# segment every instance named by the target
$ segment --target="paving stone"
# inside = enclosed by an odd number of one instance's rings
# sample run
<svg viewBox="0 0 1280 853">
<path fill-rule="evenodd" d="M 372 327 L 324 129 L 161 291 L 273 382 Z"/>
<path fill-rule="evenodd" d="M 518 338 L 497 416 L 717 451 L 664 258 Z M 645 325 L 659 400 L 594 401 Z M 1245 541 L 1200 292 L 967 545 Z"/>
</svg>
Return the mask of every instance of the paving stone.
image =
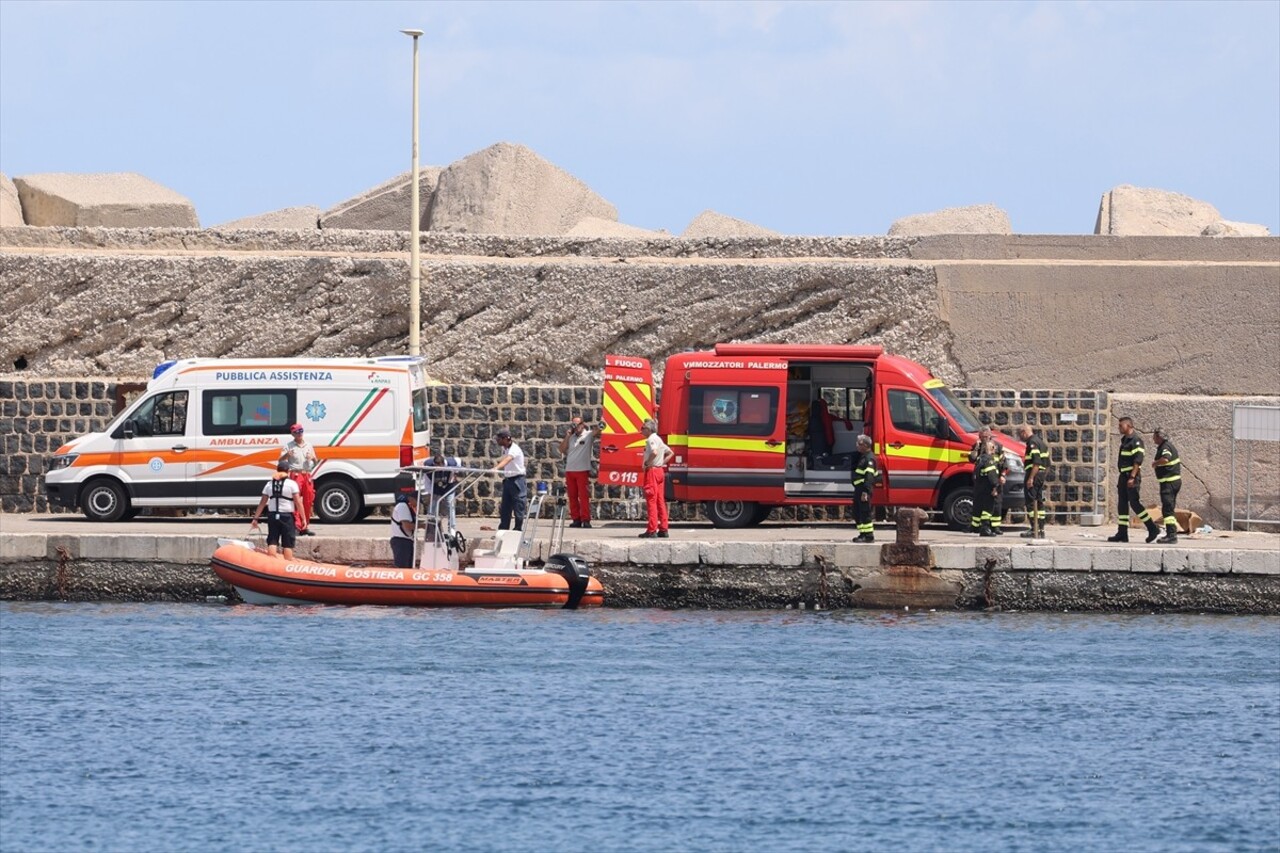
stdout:
<svg viewBox="0 0 1280 853">
<path fill-rule="evenodd" d="M 1147 547 L 1133 548 L 1131 555 L 1131 572 L 1158 573 L 1163 570 L 1163 550 Z"/>
<path fill-rule="evenodd" d="M 723 562 L 727 565 L 758 565 L 762 563 L 761 550 L 756 543 L 742 542 L 724 542 L 723 547 Z"/>
<path fill-rule="evenodd" d="M 934 556 L 935 566 L 940 569 L 960 569 L 965 570 L 974 568 L 976 564 L 975 560 L 976 546 L 957 544 L 939 544 L 930 546 Z"/>
<path fill-rule="evenodd" d="M 804 546 L 800 543 L 791 543 L 782 542 L 773 544 L 772 564 L 781 567 L 796 567 L 804 565 Z"/>
<path fill-rule="evenodd" d="M 646 565 L 664 565 L 670 562 L 670 552 L 665 541 L 653 539 L 638 540 L 629 545 L 629 556 L 631 562 Z"/>
<path fill-rule="evenodd" d="M 713 542 L 699 542 L 699 560 L 702 564 L 709 565 L 721 565 L 725 564 L 723 545 L 725 543 Z"/>
<path fill-rule="evenodd" d="M 1055 546 L 1053 550 L 1054 568 L 1060 571 L 1091 571 L 1093 567 L 1093 551 L 1087 548 Z"/>
<path fill-rule="evenodd" d="M 700 561 L 700 552 L 699 543 L 695 542 L 673 540 L 668 543 L 668 560 L 673 565 L 698 565 Z"/>
<path fill-rule="evenodd" d="M 1273 575 L 1280 574 L 1280 551 L 1274 550 L 1267 550 L 1263 551 L 1234 551 L 1232 572 L 1239 574 Z"/>
<path fill-rule="evenodd" d="M 0 537 L 0 561 L 6 561 L 24 559 L 44 559 L 48 552 L 47 534 L 9 534 Z"/>
<path fill-rule="evenodd" d="M 1205 551 L 1205 570 L 1212 573 L 1225 574 L 1231 572 L 1233 567 L 1233 552 L 1228 550 L 1222 550 L 1218 549 Z"/>
<path fill-rule="evenodd" d="M 1013 569 L 1022 570 L 1047 570 L 1053 568 L 1053 548 L 1025 545 L 1023 546 L 1013 546 L 1010 550 L 1010 564 Z"/>
<path fill-rule="evenodd" d="M 1128 572 L 1132 570 L 1130 546 L 1115 546 L 1113 547 L 1102 547 L 1093 551 L 1093 561 L 1092 570 L 1102 572 Z"/>
<path fill-rule="evenodd" d="M 982 570 L 988 569 L 988 561 L 993 561 L 992 569 L 999 570 L 1008 570 L 1012 568 L 1011 549 L 1007 547 L 975 546 L 975 567 Z"/>
<path fill-rule="evenodd" d="M 625 564 L 629 557 L 629 542 L 620 540 L 601 540 L 599 562 L 603 564 L 612 565 Z"/>
</svg>

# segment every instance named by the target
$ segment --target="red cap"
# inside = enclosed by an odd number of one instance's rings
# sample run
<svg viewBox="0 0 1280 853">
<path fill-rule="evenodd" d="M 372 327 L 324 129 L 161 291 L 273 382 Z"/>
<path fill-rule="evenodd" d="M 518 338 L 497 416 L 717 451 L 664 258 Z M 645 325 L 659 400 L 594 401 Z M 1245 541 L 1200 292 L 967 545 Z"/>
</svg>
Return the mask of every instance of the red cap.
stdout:
<svg viewBox="0 0 1280 853">
<path fill-rule="evenodd" d="M 305 431 L 302 425 L 298 423 L 291 424 L 290 431 L 292 433 Z"/>
</svg>

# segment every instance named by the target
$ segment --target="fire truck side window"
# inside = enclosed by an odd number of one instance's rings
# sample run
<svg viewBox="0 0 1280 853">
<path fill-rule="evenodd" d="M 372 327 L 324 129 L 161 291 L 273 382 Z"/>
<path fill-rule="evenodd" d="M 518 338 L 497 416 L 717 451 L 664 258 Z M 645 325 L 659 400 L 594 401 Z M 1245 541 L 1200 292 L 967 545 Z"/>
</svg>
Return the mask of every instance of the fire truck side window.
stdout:
<svg viewBox="0 0 1280 853">
<path fill-rule="evenodd" d="M 730 435 L 767 436 L 773 434 L 778 412 L 778 389 L 770 387 L 693 387 L 690 391 L 689 418 L 689 434 L 694 435 Z"/>
<path fill-rule="evenodd" d="M 902 430 L 931 436 L 935 435 L 939 416 L 934 408 L 919 394 L 910 391 L 891 389 L 888 392 L 888 399 L 890 418 L 895 428 Z"/>
</svg>

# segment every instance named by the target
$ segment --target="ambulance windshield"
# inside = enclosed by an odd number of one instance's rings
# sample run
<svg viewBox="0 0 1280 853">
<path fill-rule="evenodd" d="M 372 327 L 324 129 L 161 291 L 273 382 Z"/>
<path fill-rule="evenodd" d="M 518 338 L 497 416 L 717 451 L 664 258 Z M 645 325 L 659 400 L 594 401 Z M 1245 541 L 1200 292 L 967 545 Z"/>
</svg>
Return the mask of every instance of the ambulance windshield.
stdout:
<svg viewBox="0 0 1280 853">
<path fill-rule="evenodd" d="M 950 389 L 942 384 L 928 389 L 928 392 L 932 397 L 955 422 L 966 432 L 975 433 L 981 429 L 982 424 L 978 417 L 968 405 L 956 397 Z"/>
</svg>

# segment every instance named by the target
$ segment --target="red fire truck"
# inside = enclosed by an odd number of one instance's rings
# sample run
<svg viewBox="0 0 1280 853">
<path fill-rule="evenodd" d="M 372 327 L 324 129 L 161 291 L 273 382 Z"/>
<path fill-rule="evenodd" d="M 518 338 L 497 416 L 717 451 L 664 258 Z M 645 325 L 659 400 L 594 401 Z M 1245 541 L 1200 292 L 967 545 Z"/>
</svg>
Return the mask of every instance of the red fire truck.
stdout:
<svg viewBox="0 0 1280 853">
<path fill-rule="evenodd" d="M 876 505 L 919 507 L 939 512 L 952 528 L 969 528 L 972 511 L 972 467 L 968 455 L 982 425 L 977 415 L 924 366 L 886 353 L 878 346 L 783 344 L 719 344 L 711 351 L 679 353 L 666 360 L 660 406 L 655 407 L 651 366 L 647 359 L 610 355 L 606 360 L 599 482 L 608 485 L 637 486 L 644 444 L 639 428 L 646 418 L 655 418 L 659 433 L 676 454 L 666 480 L 668 501 L 702 502 L 706 515 L 716 527 L 735 528 L 761 523 L 776 506 L 848 504 L 851 498 L 850 464 L 857 436 L 869 434 L 883 475 L 872 496 Z M 1024 505 L 1022 443 L 996 432 L 1009 466 L 1003 507 L 1016 510 Z"/>
</svg>

